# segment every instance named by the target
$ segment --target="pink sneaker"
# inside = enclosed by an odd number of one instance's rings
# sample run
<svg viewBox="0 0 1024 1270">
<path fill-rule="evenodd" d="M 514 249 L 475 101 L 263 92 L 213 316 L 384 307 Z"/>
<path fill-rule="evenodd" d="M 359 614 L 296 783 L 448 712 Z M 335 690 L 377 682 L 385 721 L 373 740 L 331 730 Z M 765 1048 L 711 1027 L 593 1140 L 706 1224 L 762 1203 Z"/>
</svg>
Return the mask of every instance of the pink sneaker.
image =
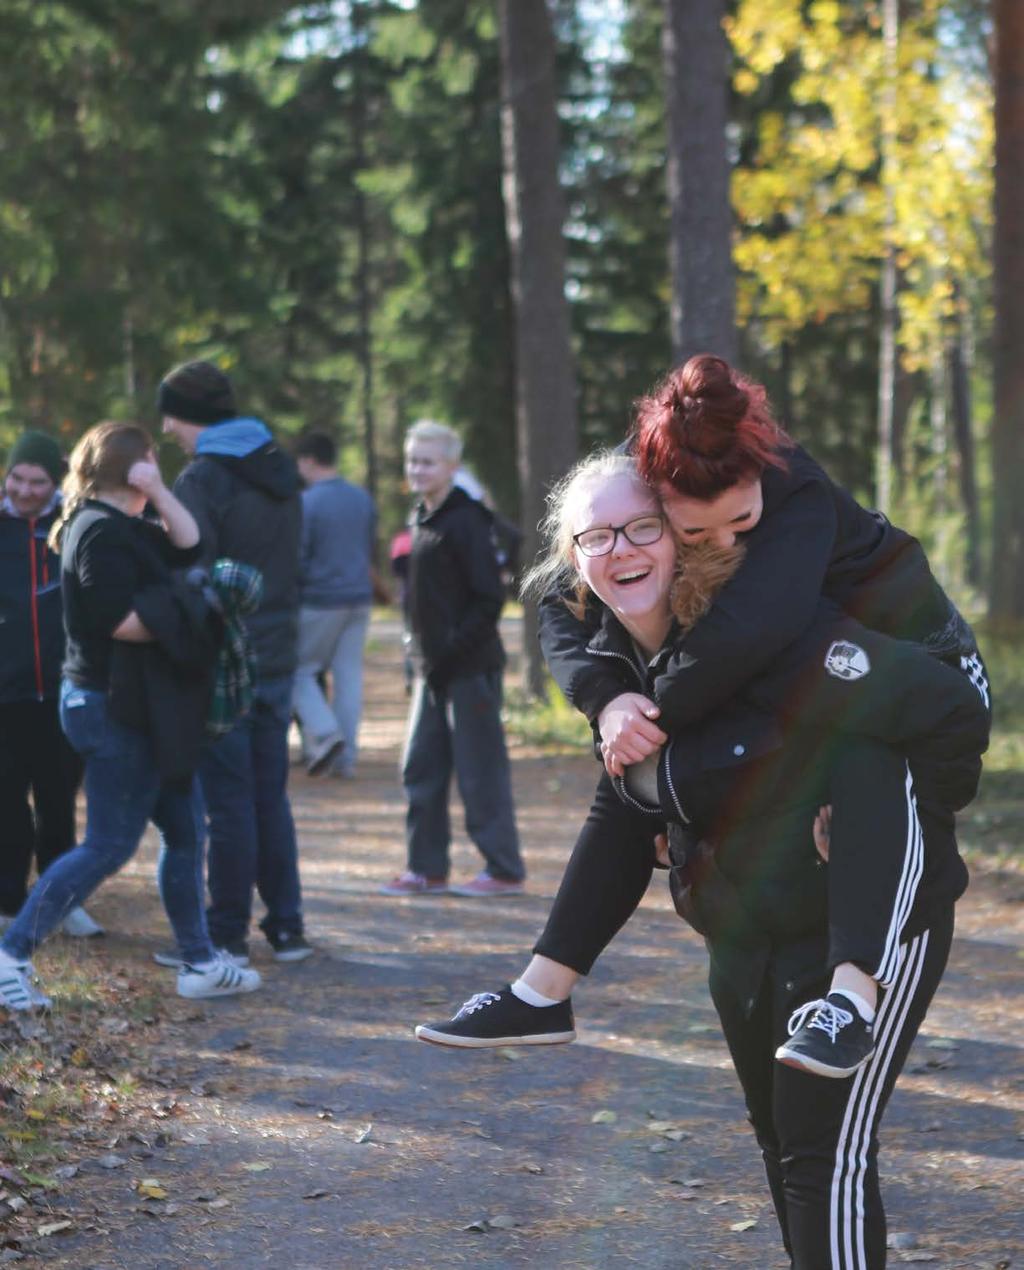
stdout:
<svg viewBox="0 0 1024 1270">
<path fill-rule="evenodd" d="M 407 870 L 393 878 L 387 883 L 380 886 L 379 893 L 391 896 L 414 896 L 430 894 L 443 894 L 448 892 L 447 878 L 430 878 L 412 871 Z"/>
<path fill-rule="evenodd" d="M 484 870 L 468 882 L 448 887 L 449 894 L 474 898 L 483 898 L 507 895 L 518 895 L 524 892 L 524 881 L 505 880 L 494 878 Z"/>
</svg>

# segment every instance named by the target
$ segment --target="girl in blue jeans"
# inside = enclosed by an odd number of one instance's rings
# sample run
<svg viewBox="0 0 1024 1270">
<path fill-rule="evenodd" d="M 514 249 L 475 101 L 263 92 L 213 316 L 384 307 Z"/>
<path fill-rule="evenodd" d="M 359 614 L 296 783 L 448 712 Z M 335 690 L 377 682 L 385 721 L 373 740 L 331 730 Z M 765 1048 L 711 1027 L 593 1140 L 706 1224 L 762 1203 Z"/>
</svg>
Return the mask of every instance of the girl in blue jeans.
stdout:
<svg viewBox="0 0 1024 1270">
<path fill-rule="evenodd" d="M 203 829 L 201 804 L 194 777 L 186 787 L 161 782 L 151 737 L 112 718 L 107 697 L 115 641 L 144 645 L 154 639 L 135 611 L 134 597 L 144 588 L 171 582 L 171 569 L 192 563 L 199 557 L 199 532 L 193 517 L 163 484 L 148 434 L 136 425 L 103 422 L 86 433 L 72 452 L 65 490 L 65 517 L 60 527 L 66 648 L 60 704 L 61 726 L 84 761 L 87 816 L 84 841 L 47 868 L 0 943 L 0 1003 L 13 1011 L 47 1007 L 52 1003 L 35 985 L 30 955 L 72 908 L 80 904 L 135 853 L 149 819 L 162 835 L 158 875 L 161 897 L 184 958 L 177 980 L 178 993 L 191 999 L 253 991 L 261 982 L 256 971 L 236 967 L 213 947 L 208 934 L 202 900 Z M 160 517 L 160 524 L 142 516 L 148 502 Z"/>
</svg>

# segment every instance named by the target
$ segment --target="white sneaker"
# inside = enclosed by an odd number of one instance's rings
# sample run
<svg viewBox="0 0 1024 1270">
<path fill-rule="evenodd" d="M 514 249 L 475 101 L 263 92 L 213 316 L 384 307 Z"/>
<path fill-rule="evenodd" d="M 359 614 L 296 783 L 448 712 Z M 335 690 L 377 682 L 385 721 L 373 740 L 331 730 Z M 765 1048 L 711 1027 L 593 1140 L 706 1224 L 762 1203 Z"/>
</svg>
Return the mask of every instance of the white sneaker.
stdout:
<svg viewBox="0 0 1024 1270">
<path fill-rule="evenodd" d="M 0 952 L 0 1004 L 9 1010 L 22 1012 L 37 1009 L 49 1009 L 52 1005 L 52 1000 L 36 988 L 34 981 L 35 973 L 31 962 L 17 962 L 7 954 Z"/>
<path fill-rule="evenodd" d="M 62 923 L 62 930 L 65 935 L 78 938 L 86 938 L 104 935 L 106 930 L 93 919 L 83 907 L 77 906 L 69 910 Z"/>
<path fill-rule="evenodd" d="M 209 998 L 252 992 L 261 986 L 261 977 L 256 970 L 239 967 L 219 951 L 213 961 L 199 966 L 182 965 L 177 975 L 177 991 L 180 996 L 194 999 Z"/>
</svg>

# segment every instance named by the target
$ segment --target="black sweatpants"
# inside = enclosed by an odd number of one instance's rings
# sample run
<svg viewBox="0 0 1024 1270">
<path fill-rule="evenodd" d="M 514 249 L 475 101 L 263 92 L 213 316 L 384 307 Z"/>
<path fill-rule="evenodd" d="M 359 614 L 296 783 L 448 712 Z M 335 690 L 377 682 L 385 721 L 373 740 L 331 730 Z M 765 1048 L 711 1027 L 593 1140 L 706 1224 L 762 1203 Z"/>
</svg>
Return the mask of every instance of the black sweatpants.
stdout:
<svg viewBox="0 0 1024 1270">
<path fill-rule="evenodd" d="M 868 1064 L 848 1079 L 834 1080 L 803 1072 L 774 1061 L 775 1048 L 786 1038 L 790 1013 L 809 999 L 826 995 L 829 974 L 823 973 L 816 982 L 794 981 L 782 947 L 765 977 L 753 1011 L 748 1015 L 731 987 L 711 967 L 710 986 L 763 1158 L 778 1221 L 794 1270 L 882 1270 L 886 1263 L 886 1224 L 878 1178 L 878 1128 L 890 1096 L 946 966 L 953 932 L 953 913 L 951 904 L 927 929 L 905 942 L 893 980 L 881 997 L 875 1024 L 876 1052 Z"/>
<path fill-rule="evenodd" d="M 26 899 L 28 875 L 34 854 L 38 874 L 42 874 L 51 862 L 75 844 L 75 797 L 81 778 L 81 761 L 60 729 L 57 700 L 28 701 L 0 704 L 0 915 L 16 915 Z"/>
</svg>

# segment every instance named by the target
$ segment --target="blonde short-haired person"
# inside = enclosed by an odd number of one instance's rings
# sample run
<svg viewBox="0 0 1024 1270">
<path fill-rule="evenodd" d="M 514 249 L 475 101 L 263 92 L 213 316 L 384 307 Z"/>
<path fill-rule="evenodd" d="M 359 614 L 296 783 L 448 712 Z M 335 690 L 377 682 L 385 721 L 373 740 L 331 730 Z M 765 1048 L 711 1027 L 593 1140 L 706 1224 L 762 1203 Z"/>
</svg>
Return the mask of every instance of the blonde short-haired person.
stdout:
<svg viewBox="0 0 1024 1270">
<path fill-rule="evenodd" d="M 514 817 L 509 764 L 501 720 L 503 649 L 497 627 L 505 595 L 493 546 L 491 512 L 454 484 L 462 449 L 460 437 L 444 424 L 422 419 L 408 430 L 405 445 L 405 472 L 411 491 L 419 498 L 413 516 L 406 613 L 415 675 L 402 775 L 408 806 L 406 822 L 407 868 L 380 889 L 385 895 L 406 896 L 449 893 L 479 898 L 520 893 L 525 875 Z M 449 885 L 450 843 L 448 793 L 453 771 L 464 803 L 467 832 L 485 861 L 482 871 L 461 885 Z"/>
</svg>

